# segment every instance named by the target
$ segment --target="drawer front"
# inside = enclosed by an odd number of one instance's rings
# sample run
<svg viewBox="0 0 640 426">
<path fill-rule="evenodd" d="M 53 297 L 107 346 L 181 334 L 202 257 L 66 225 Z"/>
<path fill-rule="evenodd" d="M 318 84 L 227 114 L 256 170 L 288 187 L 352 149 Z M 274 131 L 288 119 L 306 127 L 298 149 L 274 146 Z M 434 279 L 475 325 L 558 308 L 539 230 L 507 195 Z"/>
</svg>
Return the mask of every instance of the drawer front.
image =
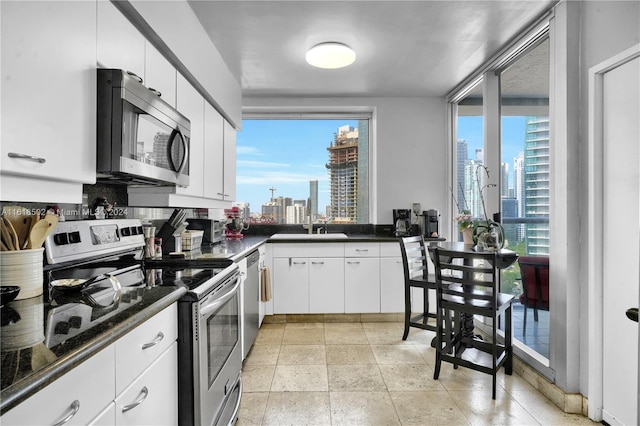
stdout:
<svg viewBox="0 0 640 426">
<path fill-rule="evenodd" d="M 120 393 L 127 386 L 146 368 L 177 339 L 177 304 L 175 303 L 130 332 L 116 342 L 116 394 Z"/>
<path fill-rule="evenodd" d="M 174 343 L 163 353 L 128 387 L 115 399 L 116 411 L 116 424 L 120 426 L 129 425 L 178 425 L 178 408 L 177 404 L 178 396 L 177 347 L 177 342 Z"/>
<path fill-rule="evenodd" d="M 400 258 L 401 256 L 400 244 L 398 243 L 380 243 L 380 257 L 396 257 Z"/>
<path fill-rule="evenodd" d="M 75 412 L 65 425 L 83 425 L 88 423 L 106 407 L 112 402 L 115 394 L 115 381 L 114 344 L 106 348 L 55 381 L 16 407 L 12 409 L 0 418 L 0 423 L 6 425 L 52 425 L 58 423 Z"/>
<path fill-rule="evenodd" d="M 272 244 L 273 252 L 273 257 L 340 257 L 344 257 L 345 253 L 345 243 L 314 243 L 300 242 L 302 243 L 286 244 Z"/>
<path fill-rule="evenodd" d="M 380 243 L 350 243 L 345 245 L 345 257 L 380 257 Z"/>
</svg>

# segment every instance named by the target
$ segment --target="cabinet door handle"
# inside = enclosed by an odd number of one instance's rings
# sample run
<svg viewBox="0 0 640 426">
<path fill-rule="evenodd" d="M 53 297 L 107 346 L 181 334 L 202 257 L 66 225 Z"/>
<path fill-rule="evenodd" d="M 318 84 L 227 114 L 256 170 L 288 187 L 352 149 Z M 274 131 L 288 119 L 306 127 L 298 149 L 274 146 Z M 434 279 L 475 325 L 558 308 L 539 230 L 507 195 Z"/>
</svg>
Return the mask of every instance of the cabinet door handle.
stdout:
<svg viewBox="0 0 640 426">
<path fill-rule="evenodd" d="M 322 262 L 316 261 L 315 261 L 310 262 L 314 265 L 324 265 L 325 262 L 323 260 Z"/>
<path fill-rule="evenodd" d="M 295 265 L 304 265 L 307 263 L 305 262 L 299 262 L 293 261 L 292 264 Z"/>
<path fill-rule="evenodd" d="M 138 399 L 132 403 L 123 407 L 122 412 L 124 413 L 136 407 L 146 400 L 146 399 L 148 395 L 148 390 L 146 386 L 144 386 L 141 390 L 140 395 Z"/>
<path fill-rule="evenodd" d="M 360 264 L 360 262 L 358 261 L 347 261 L 347 264 Z"/>
<path fill-rule="evenodd" d="M 53 426 L 61 426 L 65 424 L 71 420 L 78 412 L 80 408 L 80 404 L 78 400 L 74 400 L 70 406 L 71 410 L 72 410 L 71 413 L 59 422 L 54 424 Z"/>
<path fill-rule="evenodd" d="M 368 249 L 356 249 L 357 252 L 367 252 L 370 250 Z"/>
<path fill-rule="evenodd" d="M 148 343 L 143 344 L 142 347 L 143 350 L 150 348 L 156 345 L 162 341 L 164 337 L 164 334 L 161 332 L 159 332 L 154 339 L 154 340 Z"/>
<path fill-rule="evenodd" d="M 23 159 L 43 164 L 47 161 L 46 160 L 45 158 L 39 157 L 23 154 L 11 152 L 9 152 L 7 157 L 19 159 Z"/>
</svg>

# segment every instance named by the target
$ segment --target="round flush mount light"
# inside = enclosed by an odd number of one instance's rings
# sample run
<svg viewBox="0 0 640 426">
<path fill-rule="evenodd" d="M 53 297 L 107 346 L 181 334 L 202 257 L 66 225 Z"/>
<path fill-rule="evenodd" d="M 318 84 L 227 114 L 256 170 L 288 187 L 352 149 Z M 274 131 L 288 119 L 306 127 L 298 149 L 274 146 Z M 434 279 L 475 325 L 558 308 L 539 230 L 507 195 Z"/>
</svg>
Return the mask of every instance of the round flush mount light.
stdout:
<svg viewBox="0 0 640 426">
<path fill-rule="evenodd" d="M 306 53 L 306 61 L 311 65 L 319 68 L 330 69 L 335 69 L 345 67 L 353 63 L 356 58 L 355 52 L 348 46 L 344 44 L 336 42 L 328 42 L 315 45 Z"/>
</svg>

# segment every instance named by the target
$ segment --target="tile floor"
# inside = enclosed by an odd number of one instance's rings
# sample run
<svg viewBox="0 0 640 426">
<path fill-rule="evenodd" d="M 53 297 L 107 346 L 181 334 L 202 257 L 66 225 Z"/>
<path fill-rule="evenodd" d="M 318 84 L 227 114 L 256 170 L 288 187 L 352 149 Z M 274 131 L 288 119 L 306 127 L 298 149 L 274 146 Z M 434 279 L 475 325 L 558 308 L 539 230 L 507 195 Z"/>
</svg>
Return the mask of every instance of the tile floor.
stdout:
<svg viewBox="0 0 640 426">
<path fill-rule="evenodd" d="M 491 425 L 500 424 L 523 425 L 586 425 L 595 424 L 583 416 L 564 413 L 517 375 L 505 376 L 503 372 L 498 376 L 499 386 L 495 402 L 491 398 L 491 376 L 462 368 L 454 370 L 450 364 L 443 363 L 439 380 L 433 380 L 434 349 L 430 347 L 433 332 L 412 329 L 408 341 L 402 341 L 402 324 L 398 322 L 373 322 L 369 323 L 306 323 L 264 324 L 244 364 L 243 371 L 244 388 L 238 425 Z"/>
</svg>

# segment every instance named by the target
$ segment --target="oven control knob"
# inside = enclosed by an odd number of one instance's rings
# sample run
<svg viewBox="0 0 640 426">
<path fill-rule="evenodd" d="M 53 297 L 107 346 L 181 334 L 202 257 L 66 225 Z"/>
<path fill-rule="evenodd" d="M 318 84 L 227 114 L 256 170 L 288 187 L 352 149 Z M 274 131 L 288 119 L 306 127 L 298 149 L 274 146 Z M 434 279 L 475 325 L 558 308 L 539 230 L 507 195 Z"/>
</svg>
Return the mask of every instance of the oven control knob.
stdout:
<svg viewBox="0 0 640 426">
<path fill-rule="evenodd" d="M 68 237 L 69 243 L 80 243 L 81 241 L 80 234 L 77 230 L 76 232 L 72 232 L 68 234 Z"/>
<path fill-rule="evenodd" d="M 68 234 L 64 233 L 58 233 L 53 236 L 54 243 L 58 245 L 65 245 L 69 243 Z"/>
<path fill-rule="evenodd" d="M 138 226 L 137 228 L 136 226 L 136 230 L 135 234 L 137 235 L 140 235 L 144 233 L 143 228 L 142 226 Z"/>
<path fill-rule="evenodd" d="M 131 234 L 131 228 L 125 227 L 124 227 L 120 229 L 120 232 L 121 236 L 125 237 L 126 236 L 130 236 Z"/>
<path fill-rule="evenodd" d="M 122 302 L 125 303 L 130 303 L 131 301 L 131 295 L 128 293 L 124 293 L 126 294 L 122 294 L 121 299 Z"/>
<path fill-rule="evenodd" d="M 60 321 L 55 325 L 54 332 L 56 334 L 68 334 L 70 329 L 70 325 L 69 322 L 64 321 Z"/>
<path fill-rule="evenodd" d="M 82 317 L 78 316 L 73 316 L 69 318 L 69 324 L 71 328 L 79 329 L 81 327 L 82 321 Z"/>
</svg>

